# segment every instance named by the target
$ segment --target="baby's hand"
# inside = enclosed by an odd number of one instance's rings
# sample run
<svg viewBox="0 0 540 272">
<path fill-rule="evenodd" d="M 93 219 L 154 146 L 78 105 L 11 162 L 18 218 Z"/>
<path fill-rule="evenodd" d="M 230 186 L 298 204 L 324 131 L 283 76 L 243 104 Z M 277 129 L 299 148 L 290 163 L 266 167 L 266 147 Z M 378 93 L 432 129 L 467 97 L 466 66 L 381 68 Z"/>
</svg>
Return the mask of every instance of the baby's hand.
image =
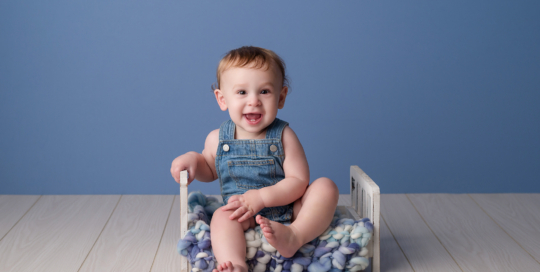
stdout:
<svg viewBox="0 0 540 272">
<path fill-rule="evenodd" d="M 184 170 L 188 170 L 188 185 L 194 180 L 197 169 L 197 156 L 195 152 L 189 152 L 180 156 L 173 160 L 170 171 L 172 176 L 178 184 L 180 177 L 180 172 Z"/>
<path fill-rule="evenodd" d="M 253 216 L 257 213 L 264 208 L 264 204 L 258 190 L 250 190 L 241 195 L 236 195 L 229 197 L 228 204 L 222 207 L 222 210 L 226 211 L 229 210 L 234 210 L 234 212 L 230 215 L 229 219 L 233 220 L 239 217 L 238 222 L 242 222 Z"/>
</svg>

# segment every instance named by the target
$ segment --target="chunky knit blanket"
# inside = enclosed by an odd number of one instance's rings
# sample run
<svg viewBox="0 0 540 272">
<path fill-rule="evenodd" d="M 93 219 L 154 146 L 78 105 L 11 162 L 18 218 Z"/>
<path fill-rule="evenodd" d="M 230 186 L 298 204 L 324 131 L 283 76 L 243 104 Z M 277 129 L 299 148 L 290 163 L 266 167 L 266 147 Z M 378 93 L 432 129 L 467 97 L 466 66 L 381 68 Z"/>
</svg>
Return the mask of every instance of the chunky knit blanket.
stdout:
<svg viewBox="0 0 540 272">
<path fill-rule="evenodd" d="M 255 272 L 271 271 L 276 272 L 300 272 L 304 271 L 317 272 L 359 271 L 365 269 L 369 264 L 367 245 L 373 233 L 373 224 L 366 218 L 356 221 L 349 218 L 345 218 L 337 211 L 332 223 L 322 235 L 300 248 L 292 258 L 285 258 L 279 254 L 274 247 L 267 242 L 259 226 L 252 229 L 248 229 L 245 233 L 247 247 L 246 252 L 246 261 L 250 271 Z M 191 262 L 192 272 L 210 272 L 215 268 L 217 263 L 215 259 L 211 248 L 209 223 L 213 212 L 223 204 L 213 197 L 207 197 L 199 192 L 191 192 L 188 198 L 189 209 L 188 218 L 188 233 L 178 242 L 177 251 Z"/>
</svg>

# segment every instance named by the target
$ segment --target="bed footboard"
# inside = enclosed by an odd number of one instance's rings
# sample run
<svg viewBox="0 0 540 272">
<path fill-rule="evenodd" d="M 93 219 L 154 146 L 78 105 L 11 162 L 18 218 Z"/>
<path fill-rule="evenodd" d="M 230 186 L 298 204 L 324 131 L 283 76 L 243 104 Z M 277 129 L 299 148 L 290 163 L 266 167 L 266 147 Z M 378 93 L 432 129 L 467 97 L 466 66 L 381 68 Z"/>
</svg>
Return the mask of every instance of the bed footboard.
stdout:
<svg viewBox="0 0 540 272">
<path fill-rule="evenodd" d="M 377 184 L 361 169 L 357 166 L 350 166 L 351 202 L 351 207 L 357 214 L 361 218 L 369 218 L 372 223 L 373 223 L 374 229 L 373 235 L 367 247 L 369 252 L 369 257 L 372 257 L 371 266 L 373 272 L 380 272 L 380 237 L 379 233 L 380 227 L 380 190 Z"/>
</svg>

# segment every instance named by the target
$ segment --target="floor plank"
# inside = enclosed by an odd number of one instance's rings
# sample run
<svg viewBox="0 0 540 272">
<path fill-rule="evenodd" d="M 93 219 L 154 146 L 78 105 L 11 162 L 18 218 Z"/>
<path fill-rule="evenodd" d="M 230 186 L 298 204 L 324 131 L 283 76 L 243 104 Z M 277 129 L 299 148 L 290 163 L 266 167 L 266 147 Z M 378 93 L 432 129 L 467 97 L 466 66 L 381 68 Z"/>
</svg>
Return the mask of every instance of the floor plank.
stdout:
<svg viewBox="0 0 540 272">
<path fill-rule="evenodd" d="M 175 196 L 174 202 L 168 219 L 164 234 L 158 249 L 156 257 L 152 266 L 152 272 L 162 272 L 172 271 L 176 272 L 180 271 L 180 263 L 183 257 L 177 252 L 176 247 L 180 237 L 180 219 L 179 196 Z"/>
<path fill-rule="evenodd" d="M 399 245 L 415 271 L 462 271 L 457 264 L 429 228 L 408 199 L 406 195 L 402 194 L 383 194 L 381 197 L 381 214 L 385 219 L 387 225 Z"/>
<path fill-rule="evenodd" d="M 411 266 L 409 262 L 403 253 L 403 252 L 397 243 L 394 237 L 388 228 L 387 224 L 385 222 L 384 217 L 381 216 L 380 237 L 380 248 L 381 272 L 387 272 L 400 271 L 405 272 L 414 271 Z"/>
<path fill-rule="evenodd" d="M 435 234 L 459 265 L 463 271 L 540 271 L 540 265 L 491 219 L 473 200 L 469 195 L 430 194 L 413 194 L 408 197 Z"/>
<path fill-rule="evenodd" d="M 0 271 L 77 271 L 83 262 L 110 216 L 115 206 L 118 202 L 119 196 L 106 196 L 70 195 L 52 196 L 42 196 L 33 207 L 5 237 L 0 243 Z"/>
<path fill-rule="evenodd" d="M 39 199 L 40 195 L 0 195 L 0 241 L 9 231 L 23 216 L 32 206 Z"/>
<path fill-rule="evenodd" d="M 165 225 L 173 203 L 174 195 L 123 195 L 108 223 L 81 268 L 80 272 L 91 271 L 142 271 L 149 272 L 155 257 L 158 246 L 164 231 Z"/>
<path fill-rule="evenodd" d="M 502 228 L 519 244 L 530 254 L 535 258 L 537 262 L 540 262 L 540 194 L 471 194 L 471 196 L 492 219 Z"/>
</svg>

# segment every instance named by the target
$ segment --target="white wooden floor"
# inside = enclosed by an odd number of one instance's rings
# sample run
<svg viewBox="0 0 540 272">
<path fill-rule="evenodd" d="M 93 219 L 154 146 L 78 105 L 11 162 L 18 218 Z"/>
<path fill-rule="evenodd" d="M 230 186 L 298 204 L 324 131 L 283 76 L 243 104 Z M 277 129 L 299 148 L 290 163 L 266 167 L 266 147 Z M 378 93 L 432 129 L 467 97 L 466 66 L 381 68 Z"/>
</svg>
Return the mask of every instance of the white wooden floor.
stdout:
<svg viewBox="0 0 540 272">
<path fill-rule="evenodd" d="M 179 198 L 173 195 L 37 195 L 0 195 L 0 271 L 179 271 L 180 256 L 176 253 L 176 244 L 179 238 Z M 395 194 L 381 196 L 381 271 L 540 271 L 540 194 Z M 348 195 L 341 195 L 340 206 L 349 204 Z"/>
</svg>

